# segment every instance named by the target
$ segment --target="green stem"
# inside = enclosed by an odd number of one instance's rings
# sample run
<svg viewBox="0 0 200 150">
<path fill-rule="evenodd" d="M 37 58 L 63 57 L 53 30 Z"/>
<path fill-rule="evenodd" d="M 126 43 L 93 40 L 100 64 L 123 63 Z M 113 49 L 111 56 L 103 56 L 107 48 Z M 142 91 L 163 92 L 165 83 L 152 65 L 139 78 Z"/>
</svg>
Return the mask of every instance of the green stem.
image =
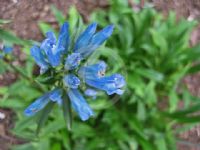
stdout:
<svg viewBox="0 0 200 150">
<path fill-rule="evenodd" d="M 74 145 L 72 137 L 72 132 L 70 131 L 68 132 L 69 144 L 70 150 L 73 150 L 73 145 Z"/>
<path fill-rule="evenodd" d="M 42 87 L 40 83 L 39 83 L 35 80 L 34 80 L 28 76 L 24 73 L 18 68 L 11 63 L 7 63 L 6 61 L 6 64 L 10 66 L 14 71 L 18 73 L 25 79 L 36 86 L 37 89 L 43 92 L 47 91 Z"/>
<path fill-rule="evenodd" d="M 72 117 L 71 106 L 70 108 L 71 104 L 70 101 L 66 94 L 67 93 L 67 89 L 65 88 L 63 88 L 65 92 L 63 95 L 63 102 L 62 104 L 63 108 L 63 112 L 65 120 L 67 124 L 68 132 L 68 136 L 69 146 L 70 150 L 73 150 L 74 140 L 73 142 L 72 135 L 71 127 L 72 125 Z"/>
<path fill-rule="evenodd" d="M 70 108 L 71 104 L 70 101 L 66 94 L 67 92 L 68 91 L 64 88 L 62 89 L 65 89 L 65 93 L 63 95 L 63 109 L 64 117 L 66 121 L 68 130 L 71 131 L 72 121 L 72 117 L 71 106 Z"/>
</svg>

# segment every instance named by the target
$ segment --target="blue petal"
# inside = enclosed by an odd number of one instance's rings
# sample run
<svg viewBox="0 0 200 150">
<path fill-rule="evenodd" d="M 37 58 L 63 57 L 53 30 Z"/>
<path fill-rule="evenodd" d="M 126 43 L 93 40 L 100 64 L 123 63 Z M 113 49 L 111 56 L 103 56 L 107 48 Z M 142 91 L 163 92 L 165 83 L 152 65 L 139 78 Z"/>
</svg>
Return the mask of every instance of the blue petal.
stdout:
<svg viewBox="0 0 200 150">
<path fill-rule="evenodd" d="M 49 50 L 46 54 L 49 62 L 51 65 L 51 66 L 55 67 L 59 65 L 61 61 L 61 57 L 60 53 L 53 54 L 51 50 Z"/>
<path fill-rule="evenodd" d="M 52 43 L 56 43 L 56 37 L 54 33 L 55 32 L 49 31 L 46 33 L 47 40 L 48 38 L 50 42 L 51 40 Z"/>
<path fill-rule="evenodd" d="M 94 79 L 102 77 L 105 75 L 106 68 L 107 66 L 105 62 L 104 61 L 100 61 L 96 64 L 83 67 L 82 66 L 78 72 L 79 76 L 85 80 L 86 78 L 89 79 Z"/>
<path fill-rule="evenodd" d="M 83 58 L 84 58 L 90 55 L 93 51 L 99 47 L 98 45 L 94 45 L 90 44 L 86 46 L 78 49 L 76 52 L 80 53 Z"/>
<path fill-rule="evenodd" d="M 55 67 L 59 65 L 61 60 L 60 61 L 61 56 L 61 52 L 60 54 L 61 49 L 58 49 L 56 46 L 56 38 L 53 32 L 47 32 L 46 34 L 47 38 L 43 41 L 40 47 L 43 51 L 44 50 L 45 53 L 49 62 L 51 65 L 51 66 Z"/>
<path fill-rule="evenodd" d="M 56 102 L 60 104 L 62 101 L 62 90 L 60 89 L 55 89 L 49 93 L 49 99 L 53 101 L 54 102 Z"/>
<path fill-rule="evenodd" d="M 124 91 L 124 90 L 120 89 L 126 84 L 125 81 L 124 77 L 122 75 L 118 74 L 113 74 L 113 75 L 100 78 L 92 79 L 87 79 L 87 76 L 85 82 L 90 86 L 91 86 L 98 89 L 106 91 L 108 95 L 111 95 L 115 93 L 119 95 L 122 95 Z"/>
<path fill-rule="evenodd" d="M 110 25 L 106 27 L 105 28 L 98 32 L 94 35 L 93 36 L 89 43 L 87 44 L 89 45 L 85 45 L 85 46 L 78 49 L 77 52 L 82 53 L 80 54 L 84 57 L 88 57 L 87 56 L 94 52 L 94 50 L 98 48 L 101 44 L 103 44 L 104 41 L 108 39 L 106 38 L 109 38 L 113 31 L 113 25 Z"/>
<path fill-rule="evenodd" d="M 66 54 L 68 49 L 70 37 L 69 39 L 69 25 L 66 21 L 62 26 L 60 30 L 60 31 L 57 43 L 57 47 L 58 51 L 62 51 Z"/>
<path fill-rule="evenodd" d="M 31 116 L 36 115 L 34 114 L 41 110 L 47 105 L 50 100 L 48 96 L 49 96 L 49 93 L 46 93 L 46 94 L 39 98 L 30 105 L 24 112 L 26 116 Z"/>
<path fill-rule="evenodd" d="M 57 50 L 55 49 L 56 45 L 56 39 L 55 34 L 51 31 L 50 31 L 46 33 L 46 37 L 48 37 L 46 39 L 42 41 L 40 48 L 46 52 L 44 53 L 48 53 L 48 51 L 52 51 L 52 49 Z M 55 54 L 56 52 L 57 51 L 52 52 Z"/>
<path fill-rule="evenodd" d="M 92 89 L 86 89 L 84 93 L 85 95 L 93 98 L 94 99 L 96 99 L 97 91 Z"/>
<path fill-rule="evenodd" d="M 80 84 L 80 79 L 73 74 L 69 74 L 65 76 L 64 77 L 63 81 L 65 85 L 65 86 L 73 89 L 79 88 L 78 87 Z"/>
<path fill-rule="evenodd" d="M 49 65 L 48 64 L 45 59 L 44 55 L 42 54 L 42 50 L 38 47 L 37 46 L 33 46 L 31 49 L 31 55 L 34 59 L 38 66 L 39 65 L 41 69 L 42 71 L 43 69 L 42 73 L 43 72 L 47 70 Z"/>
<path fill-rule="evenodd" d="M 92 110 L 89 105 L 88 105 L 86 101 L 77 89 L 69 89 L 68 91 L 68 95 L 70 99 L 73 109 L 78 113 L 82 121 L 86 121 L 87 120 L 92 116 L 94 115 L 93 111 Z"/>
<path fill-rule="evenodd" d="M 8 54 L 12 52 L 13 51 L 13 47 L 9 46 L 3 46 L 3 50 L 5 54 Z"/>
<path fill-rule="evenodd" d="M 88 45 L 92 37 L 96 30 L 97 24 L 95 23 L 93 23 L 89 25 L 85 30 L 85 31 L 81 33 L 81 34 L 78 38 L 75 44 L 74 52 L 75 50 L 75 52 L 79 49 L 84 47 Z"/>
<path fill-rule="evenodd" d="M 72 53 L 70 56 L 69 54 L 65 62 L 65 69 L 68 70 L 72 70 L 76 68 L 77 68 L 80 63 L 80 62 L 82 59 L 81 55 L 79 54 L 81 53 Z"/>
<path fill-rule="evenodd" d="M 113 31 L 114 26 L 112 25 L 110 25 L 106 27 L 94 35 L 91 41 L 92 46 L 93 45 L 97 45 L 99 46 L 106 40 L 110 37 Z"/>
</svg>

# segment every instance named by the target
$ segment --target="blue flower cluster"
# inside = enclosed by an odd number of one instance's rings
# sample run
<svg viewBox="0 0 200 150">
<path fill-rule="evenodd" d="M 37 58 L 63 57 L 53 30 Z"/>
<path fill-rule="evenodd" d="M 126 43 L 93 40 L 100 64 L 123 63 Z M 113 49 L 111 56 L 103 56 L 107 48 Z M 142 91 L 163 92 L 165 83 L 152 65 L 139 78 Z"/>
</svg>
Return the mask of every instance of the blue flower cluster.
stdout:
<svg viewBox="0 0 200 150">
<path fill-rule="evenodd" d="M 33 115 L 42 109 L 51 101 L 56 102 L 62 106 L 63 96 L 64 94 L 68 95 L 73 109 L 79 114 L 81 120 L 85 121 L 90 117 L 94 115 L 92 110 L 81 93 L 80 90 L 81 84 L 85 83 L 89 88 L 84 91 L 85 95 L 95 98 L 98 90 L 103 90 L 109 95 L 116 93 L 120 95 L 125 91 L 121 89 L 125 84 L 125 80 L 123 76 L 119 74 L 114 74 L 109 76 L 105 76 L 106 66 L 105 62 L 101 61 L 95 64 L 86 66 L 81 66 L 81 62 L 83 61 L 99 47 L 103 42 L 109 38 L 113 31 L 113 27 L 114 26 L 110 25 L 97 32 L 96 33 L 97 24 L 95 23 L 90 24 L 78 37 L 73 45 L 72 41 L 69 35 L 69 26 L 67 22 L 62 25 L 57 39 L 53 32 L 46 32 L 46 39 L 42 42 L 40 46 L 36 46 L 36 45 L 31 48 L 31 54 L 37 64 L 40 68 L 40 73 L 42 74 L 50 70 L 58 68 L 64 73 L 58 81 L 59 83 L 52 86 L 52 90 L 46 93 L 34 102 L 24 111 L 27 116 L 31 116 Z"/>
</svg>

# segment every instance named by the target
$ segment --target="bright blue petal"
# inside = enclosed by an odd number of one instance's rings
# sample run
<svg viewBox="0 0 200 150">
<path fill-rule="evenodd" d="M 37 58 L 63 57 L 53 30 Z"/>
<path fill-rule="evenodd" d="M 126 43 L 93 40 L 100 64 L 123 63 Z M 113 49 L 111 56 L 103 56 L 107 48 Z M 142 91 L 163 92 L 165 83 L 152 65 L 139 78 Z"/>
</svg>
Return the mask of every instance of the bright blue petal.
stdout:
<svg viewBox="0 0 200 150">
<path fill-rule="evenodd" d="M 124 90 L 120 89 L 124 86 L 126 85 L 125 80 L 123 76 L 119 74 L 112 74 L 114 75 L 99 78 L 93 79 L 87 79 L 87 76 L 85 82 L 90 86 L 98 89 L 106 91 L 108 95 L 111 95 L 115 93 L 119 95 L 122 95 L 124 91 Z"/>
<path fill-rule="evenodd" d="M 112 25 L 110 25 L 106 27 L 100 31 L 96 33 L 93 37 L 91 41 L 91 44 L 94 45 L 100 46 L 106 39 L 110 37 L 113 31 L 114 26 Z"/>
<path fill-rule="evenodd" d="M 76 68 L 77 68 L 80 63 L 80 62 L 82 59 L 81 55 L 79 54 L 81 53 L 72 53 L 70 56 L 69 54 L 65 62 L 65 69 L 68 70 L 72 70 Z"/>
<path fill-rule="evenodd" d="M 93 111 L 92 110 L 89 105 L 88 105 L 86 101 L 77 89 L 69 89 L 68 91 L 68 95 L 70 99 L 73 109 L 78 113 L 81 119 L 81 120 L 85 121 L 89 119 L 90 117 L 94 115 Z"/>
<path fill-rule="evenodd" d="M 50 31 L 46 33 L 46 37 L 48 37 L 46 39 L 42 41 L 40 48 L 45 51 L 46 55 L 49 51 L 52 51 L 53 54 L 57 53 L 56 52 L 56 39 L 55 34 L 51 31 Z"/>
<path fill-rule="evenodd" d="M 39 47 L 35 46 L 34 45 L 31 49 L 31 55 L 34 59 L 37 64 L 38 65 L 39 65 L 42 71 L 40 72 L 43 72 L 47 70 L 49 65 L 48 64 L 46 61 L 41 49 Z"/>
<path fill-rule="evenodd" d="M 47 32 L 46 34 L 47 38 L 42 42 L 40 47 L 43 51 L 44 50 L 45 53 L 49 62 L 51 65 L 51 66 L 55 67 L 59 65 L 61 60 L 60 61 L 61 57 L 61 52 L 60 54 L 61 49 L 57 49 L 56 44 L 56 38 L 53 32 L 49 31 L 51 32 Z"/>
<path fill-rule="evenodd" d="M 60 53 L 53 54 L 52 51 L 49 50 L 46 55 L 47 55 L 48 60 L 51 65 L 51 66 L 55 67 L 59 65 L 61 61 L 61 57 Z"/>
<path fill-rule="evenodd" d="M 75 52 L 77 52 L 78 49 L 85 47 L 88 45 L 92 37 L 96 30 L 97 24 L 95 23 L 93 23 L 89 25 L 81 34 L 78 38 L 75 44 L 74 51 Z"/>
<path fill-rule="evenodd" d="M 49 99 L 53 101 L 54 102 L 61 103 L 62 101 L 62 90 L 60 89 L 55 89 L 49 93 Z"/>
<path fill-rule="evenodd" d="M 98 45 L 94 45 L 90 44 L 86 46 L 78 49 L 77 52 L 81 54 L 82 57 L 84 58 L 90 55 L 93 51 L 99 47 Z"/>
<path fill-rule="evenodd" d="M 66 21 L 62 26 L 60 30 L 60 31 L 57 43 L 57 47 L 58 51 L 61 51 L 65 53 L 66 54 L 68 49 L 70 37 L 69 39 L 69 25 Z"/>
<path fill-rule="evenodd" d="M 94 99 L 96 99 L 97 91 L 92 89 L 86 89 L 84 93 L 85 95 L 93 98 Z"/>
<path fill-rule="evenodd" d="M 35 101 L 26 109 L 25 110 L 24 112 L 26 116 L 31 116 L 36 115 L 34 114 L 41 110 L 47 105 L 50 100 L 49 97 L 49 93 L 46 93 L 46 94 L 39 98 Z"/>
<path fill-rule="evenodd" d="M 46 34 L 47 39 L 50 39 L 48 40 L 55 44 L 56 42 L 56 37 L 54 33 L 55 32 L 50 31 L 49 30 Z"/>
<path fill-rule="evenodd" d="M 3 46 L 3 52 L 6 54 L 8 54 L 12 52 L 13 51 L 13 47 L 9 46 Z"/>
<path fill-rule="evenodd" d="M 73 89 L 79 88 L 78 87 L 80 84 L 80 79 L 73 74 L 69 74 L 65 76 L 64 77 L 63 81 L 65 85 L 65 86 Z"/>
<path fill-rule="evenodd" d="M 104 61 L 100 61 L 96 64 L 83 67 L 82 66 L 78 72 L 79 76 L 85 80 L 86 78 L 89 79 L 94 79 L 102 77 L 105 75 L 106 68 L 107 66 L 105 62 Z"/>
<path fill-rule="evenodd" d="M 112 25 L 105 27 L 105 28 L 98 32 L 94 35 L 93 36 L 90 41 L 90 42 L 86 44 L 88 45 L 85 45 L 77 50 L 77 52 L 78 52 L 84 57 L 86 57 L 93 53 L 101 44 L 103 44 L 104 41 L 108 39 L 106 38 L 109 38 L 113 31 L 113 25 Z"/>
</svg>

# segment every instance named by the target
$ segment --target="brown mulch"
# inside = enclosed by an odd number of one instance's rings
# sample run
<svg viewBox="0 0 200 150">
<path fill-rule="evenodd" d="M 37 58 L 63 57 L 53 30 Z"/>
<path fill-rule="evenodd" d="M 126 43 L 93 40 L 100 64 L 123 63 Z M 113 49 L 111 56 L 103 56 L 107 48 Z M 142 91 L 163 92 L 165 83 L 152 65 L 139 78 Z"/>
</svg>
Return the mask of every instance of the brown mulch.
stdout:
<svg viewBox="0 0 200 150">
<path fill-rule="evenodd" d="M 106 0 L 101 0 L 97 1 L 93 0 L 29 0 L 0 0 L 0 19 L 11 19 L 12 21 L 6 28 L 10 29 L 16 33 L 20 37 L 25 39 L 42 40 L 42 35 L 38 28 L 38 22 L 43 21 L 55 25 L 56 21 L 51 12 L 50 7 L 53 3 L 60 10 L 66 14 L 68 11 L 70 6 L 74 5 L 78 8 L 79 12 L 83 15 L 85 20 L 89 19 L 88 18 L 88 14 L 92 11 L 97 8 L 104 8 L 108 6 Z M 200 20 L 200 0 L 171 0 L 166 2 L 165 0 L 152 0 L 156 8 L 166 14 L 171 10 L 176 10 L 178 17 L 184 16 L 190 20 L 195 19 Z M 10 145 L 20 143 L 21 141 L 12 136 L 9 132 L 9 129 L 12 127 L 13 123 L 11 122 L 13 114 L 10 110 L 0 108 L 0 112 L 5 114 L 6 118 L 0 121 L 0 150 L 7 150 Z M 180 135 L 183 140 L 182 142 L 179 142 L 178 147 L 179 150 L 200 150 L 200 146 L 198 144 L 200 141 L 200 125 Z M 200 74 L 185 77 L 185 81 L 193 94 L 200 96 Z M 0 75 L 0 86 L 12 84 L 16 80 L 16 76 L 9 72 L 3 75 Z M 193 33 L 191 36 L 191 44 L 194 45 L 200 42 L 200 25 Z"/>
<path fill-rule="evenodd" d="M 50 9 L 51 5 L 54 5 L 66 15 L 68 11 L 70 6 L 75 5 L 79 11 L 84 17 L 86 20 L 87 18 L 89 13 L 93 10 L 98 7 L 102 8 L 107 6 L 106 0 L 101 0 L 97 1 L 91 0 L 42 0 L 33 0 L 29 1 L 25 0 L 0 0 L 0 18 L 5 19 L 11 19 L 12 23 L 8 26 L 8 28 L 13 30 L 19 37 L 28 39 L 39 40 L 42 38 L 41 33 L 38 28 L 38 21 L 42 21 L 53 24 L 57 22 L 56 21 Z"/>
</svg>

